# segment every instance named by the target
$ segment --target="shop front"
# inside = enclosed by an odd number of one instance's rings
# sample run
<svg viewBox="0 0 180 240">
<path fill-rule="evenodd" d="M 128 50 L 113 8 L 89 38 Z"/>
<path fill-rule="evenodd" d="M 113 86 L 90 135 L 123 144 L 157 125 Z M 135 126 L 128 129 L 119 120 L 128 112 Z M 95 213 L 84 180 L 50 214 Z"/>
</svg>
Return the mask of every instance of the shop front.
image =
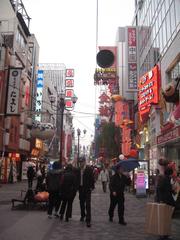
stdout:
<svg viewBox="0 0 180 240">
<path fill-rule="evenodd" d="M 179 126 L 175 126 L 170 123 L 167 123 L 165 127 L 164 125 L 164 129 L 162 129 L 161 134 L 157 136 L 157 144 L 160 155 L 165 157 L 167 160 L 172 161 L 176 164 L 176 166 L 177 168 L 180 164 L 180 124 Z"/>
</svg>

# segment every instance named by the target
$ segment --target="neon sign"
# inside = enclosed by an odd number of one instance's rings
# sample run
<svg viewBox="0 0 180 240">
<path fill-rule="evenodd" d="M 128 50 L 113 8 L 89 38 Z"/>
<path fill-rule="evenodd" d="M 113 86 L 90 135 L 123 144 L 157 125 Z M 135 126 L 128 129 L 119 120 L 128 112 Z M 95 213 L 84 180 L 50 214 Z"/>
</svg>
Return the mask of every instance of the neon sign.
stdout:
<svg viewBox="0 0 180 240">
<path fill-rule="evenodd" d="M 145 121 L 148 117 L 150 110 L 152 104 L 158 104 L 159 100 L 159 95 L 160 77 L 159 70 L 158 66 L 156 66 L 140 78 L 138 85 L 138 91 L 139 89 L 138 98 L 138 109 L 139 107 L 140 118 L 141 122 Z"/>
</svg>

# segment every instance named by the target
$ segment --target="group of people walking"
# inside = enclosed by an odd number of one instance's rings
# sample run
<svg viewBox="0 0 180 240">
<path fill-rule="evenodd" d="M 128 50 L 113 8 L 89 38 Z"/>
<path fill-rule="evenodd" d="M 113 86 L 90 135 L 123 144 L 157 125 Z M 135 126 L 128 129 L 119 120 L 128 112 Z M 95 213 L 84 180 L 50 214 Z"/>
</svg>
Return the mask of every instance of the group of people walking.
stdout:
<svg viewBox="0 0 180 240">
<path fill-rule="evenodd" d="M 48 218 L 52 218 L 53 209 L 55 212 L 55 216 L 60 217 L 61 221 L 65 216 L 65 221 L 69 221 L 72 216 L 72 211 L 73 201 L 75 197 L 77 192 L 79 192 L 79 196 L 81 215 L 80 221 L 86 221 L 87 227 L 91 227 L 91 193 L 94 188 L 94 180 L 93 171 L 91 167 L 86 165 L 86 161 L 83 156 L 79 161 L 79 168 L 74 168 L 71 164 L 67 165 L 65 169 L 63 170 L 59 168 L 59 164 L 55 161 L 53 165 L 53 169 L 48 172 L 46 178 L 47 190 L 49 193 Z"/>
<path fill-rule="evenodd" d="M 72 216 L 72 212 L 73 202 L 77 192 L 79 193 L 80 215 L 81 213 L 80 222 L 86 222 L 87 227 L 91 227 L 91 193 L 95 186 L 95 180 L 92 167 L 86 165 L 86 160 L 83 156 L 79 161 L 79 166 L 77 169 L 70 164 L 68 164 L 64 170 L 60 169 L 58 161 L 53 163 L 53 169 L 48 172 L 46 178 L 47 190 L 49 193 L 48 218 L 52 218 L 53 210 L 55 216 L 63 220 L 63 217 L 67 223 Z M 108 212 L 109 216 L 109 221 L 113 222 L 114 211 L 117 204 L 118 206 L 118 210 L 119 224 L 126 225 L 124 218 L 124 194 L 125 186 L 131 184 L 131 180 L 129 175 L 123 173 L 123 169 L 120 167 L 118 167 L 114 175 L 109 178 L 109 171 L 105 168 L 102 169 L 99 175 L 99 179 L 102 183 L 103 192 L 106 192 L 107 188 L 107 184 L 109 184 L 110 196 L 110 204 Z"/>
</svg>

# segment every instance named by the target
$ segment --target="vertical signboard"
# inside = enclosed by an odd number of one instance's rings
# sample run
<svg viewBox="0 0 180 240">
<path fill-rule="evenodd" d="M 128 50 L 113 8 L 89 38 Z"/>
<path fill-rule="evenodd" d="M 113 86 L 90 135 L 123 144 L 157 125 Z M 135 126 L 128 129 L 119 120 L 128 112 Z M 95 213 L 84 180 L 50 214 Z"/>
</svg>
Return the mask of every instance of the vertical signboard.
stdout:
<svg viewBox="0 0 180 240">
<path fill-rule="evenodd" d="M 140 117 L 141 122 L 145 122 L 149 116 L 150 111 L 152 103 L 153 104 L 158 104 L 159 100 L 159 95 L 160 79 L 160 75 L 158 66 L 155 66 L 155 67 L 141 77 L 138 83 L 138 105 Z"/>
<path fill-rule="evenodd" d="M 73 91 L 74 83 L 74 69 L 66 69 L 66 73 L 65 88 L 66 86 L 65 95 L 65 104 L 66 104 L 65 108 L 68 110 L 72 110 L 73 106 L 73 102 L 72 99 L 74 96 L 74 89 Z"/>
<path fill-rule="evenodd" d="M 127 53 L 128 63 L 128 90 L 137 90 L 137 39 L 136 41 L 137 36 L 136 31 L 136 27 L 128 27 L 127 30 L 127 49 L 128 55 Z"/>
<path fill-rule="evenodd" d="M 7 98 L 6 114 L 11 115 L 17 115 L 19 112 L 19 91 L 20 83 L 22 68 L 10 68 L 9 71 L 8 91 Z"/>
<path fill-rule="evenodd" d="M 38 70 L 37 79 L 37 86 L 36 84 L 37 90 L 36 105 L 36 111 L 39 112 L 41 111 L 42 105 L 42 99 L 43 83 L 43 70 Z M 41 120 L 40 116 L 41 115 L 35 117 L 35 119 L 36 121 L 40 121 Z"/>
</svg>

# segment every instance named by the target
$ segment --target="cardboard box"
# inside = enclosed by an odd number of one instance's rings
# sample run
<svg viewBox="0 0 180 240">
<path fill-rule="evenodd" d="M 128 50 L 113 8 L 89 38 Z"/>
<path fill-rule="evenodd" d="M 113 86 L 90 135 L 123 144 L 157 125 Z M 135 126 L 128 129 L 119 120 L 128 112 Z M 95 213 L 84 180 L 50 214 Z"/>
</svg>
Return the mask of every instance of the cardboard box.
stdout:
<svg viewBox="0 0 180 240">
<path fill-rule="evenodd" d="M 147 203 L 146 210 L 146 215 L 145 222 L 146 232 L 149 233 L 159 235 L 170 235 L 171 231 L 171 227 L 172 215 L 174 209 L 172 206 L 162 203 Z"/>
</svg>

